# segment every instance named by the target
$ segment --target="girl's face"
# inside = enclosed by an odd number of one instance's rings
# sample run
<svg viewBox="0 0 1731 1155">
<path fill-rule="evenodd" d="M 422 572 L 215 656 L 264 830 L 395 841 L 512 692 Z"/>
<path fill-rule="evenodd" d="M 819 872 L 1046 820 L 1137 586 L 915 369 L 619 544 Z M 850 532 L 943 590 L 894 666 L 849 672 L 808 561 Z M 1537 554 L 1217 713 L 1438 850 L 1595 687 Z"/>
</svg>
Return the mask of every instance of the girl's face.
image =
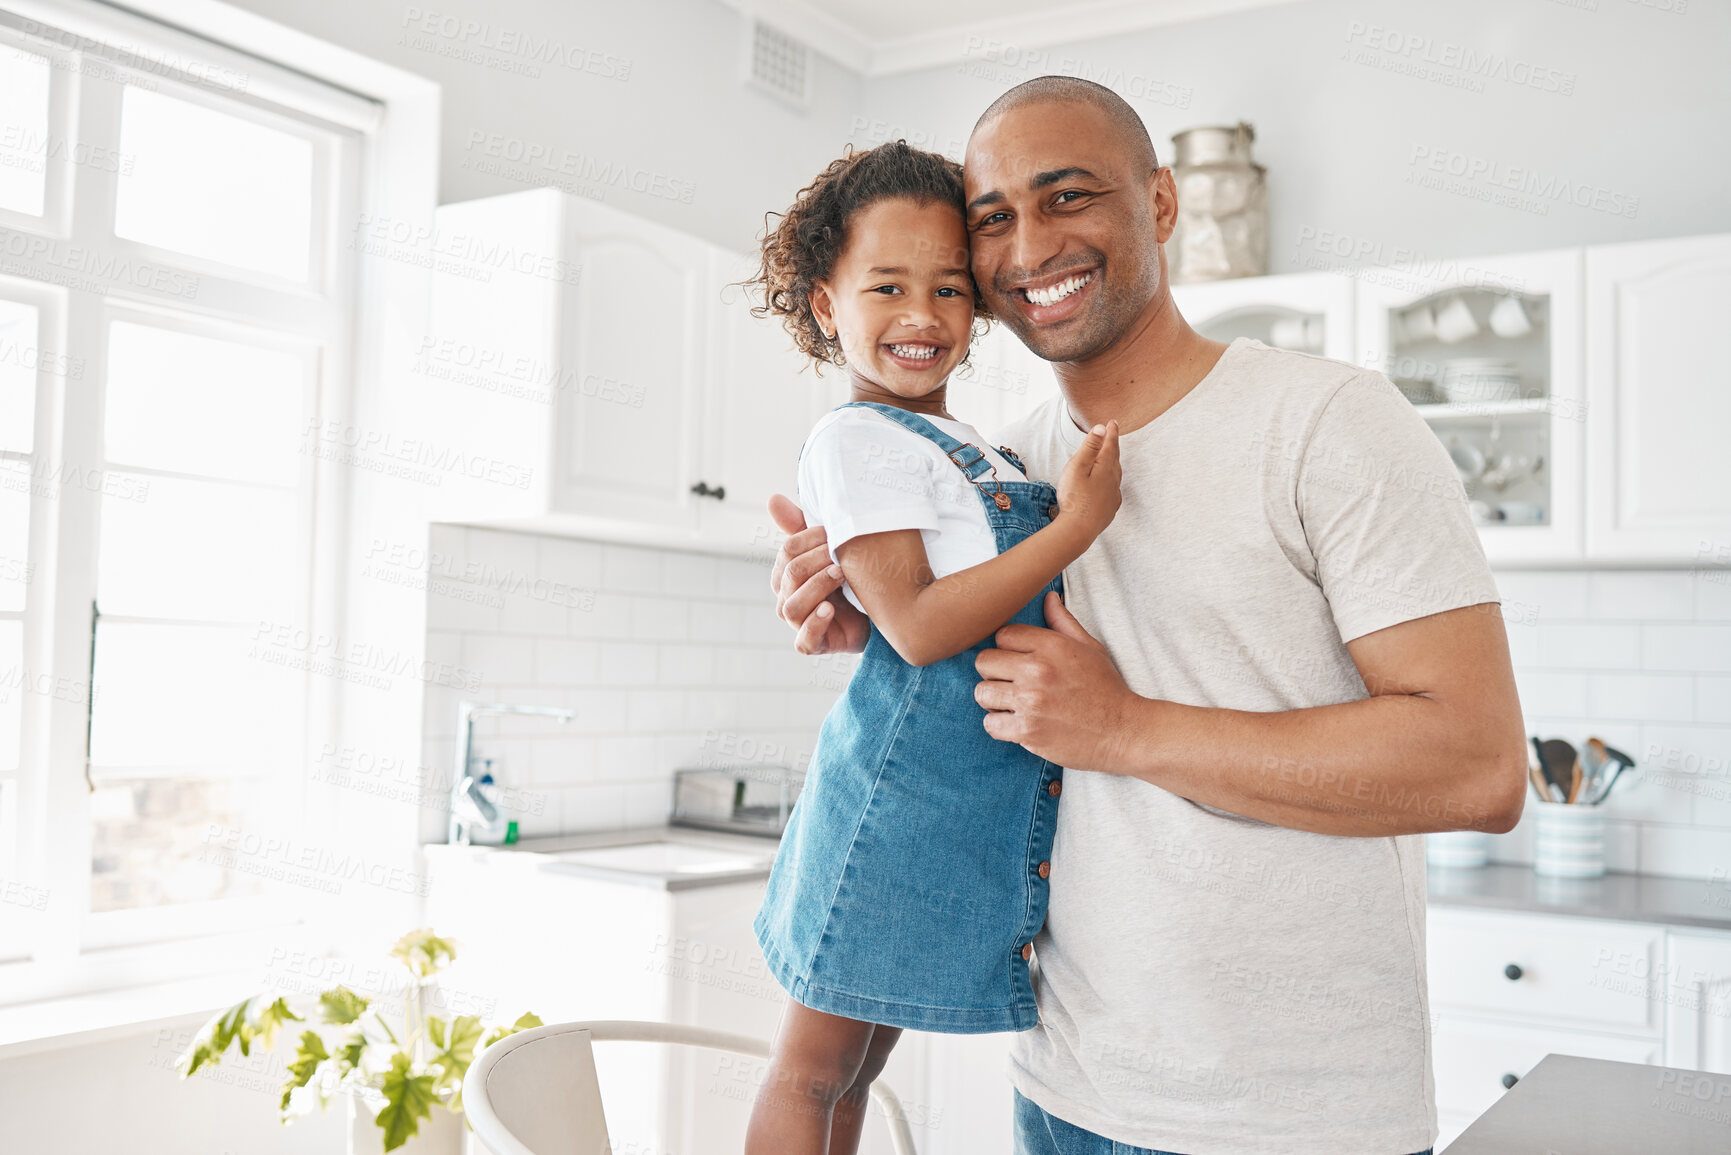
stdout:
<svg viewBox="0 0 1731 1155">
<path fill-rule="evenodd" d="M 828 279 L 817 282 L 812 295 L 812 311 L 825 331 L 837 334 L 855 382 L 908 399 L 922 398 L 940 388 L 968 351 L 974 315 L 974 290 L 969 269 L 967 242 L 961 211 L 947 204 L 898 198 L 881 200 L 856 212 L 847 223 L 848 240 Z"/>
</svg>

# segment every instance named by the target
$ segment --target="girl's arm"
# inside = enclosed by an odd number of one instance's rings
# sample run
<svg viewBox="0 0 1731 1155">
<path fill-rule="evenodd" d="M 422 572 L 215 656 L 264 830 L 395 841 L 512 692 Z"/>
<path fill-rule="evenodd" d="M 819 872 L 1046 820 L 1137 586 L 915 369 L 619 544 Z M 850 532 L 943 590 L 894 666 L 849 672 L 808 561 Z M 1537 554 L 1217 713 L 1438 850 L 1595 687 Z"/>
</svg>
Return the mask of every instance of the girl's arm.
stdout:
<svg viewBox="0 0 1731 1155">
<path fill-rule="evenodd" d="M 874 624 L 903 659 L 916 666 L 928 665 L 962 652 L 991 635 L 1088 547 L 1116 514 L 1121 491 L 1116 422 L 1094 428 L 1066 467 L 1058 485 L 1060 513 L 1051 523 L 991 560 L 937 579 L 933 577 L 920 531 L 909 529 L 862 535 L 844 542 L 836 553 L 845 577 Z"/>
</svg>

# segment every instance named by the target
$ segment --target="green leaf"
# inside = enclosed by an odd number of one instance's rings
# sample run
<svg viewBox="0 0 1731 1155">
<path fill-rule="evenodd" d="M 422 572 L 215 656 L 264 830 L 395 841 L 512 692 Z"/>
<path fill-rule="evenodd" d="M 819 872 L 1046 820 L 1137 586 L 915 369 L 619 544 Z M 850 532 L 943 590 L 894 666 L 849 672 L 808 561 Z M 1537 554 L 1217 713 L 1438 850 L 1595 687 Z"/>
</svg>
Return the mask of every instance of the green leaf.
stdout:
<svg viewBox="0 0 1731 1155">
<path fill-rule="evenodd" d="M 280 1108 L 286 1111 L 292 1090 L 306 1084 L 320 1063 L 330 1058 L 322 1039 L 317 1033 L 309 1029 L 302 1033 L 294 1059 L 286 1067 L 292 1077 L 283 1087 Z"/>
<path fill-rule="evenodd" d="M 279 997 L 264 1007 L 258 1012 L 253 1030 L 267 1050 L 273 1047 L 277 1031 L 288 1021 L 303 1021 L 301 1017 L 292 1012 L 283 998 Z"/>
<path fill-rule="evenodd" d="M 482 1029 L 477 1016 L 459 1016 L 449 1023 L 448 1033 L 445 1022 L 435 1017 L 429 1017 L 429 1037 L 439 1049 L 428 1061 L 429 1066 L 439 1068 L 440 1093 L 450 1096 L 445 1103 L 451 1110 L 461 1112 L 463 1079 L 482 1037 Z"/>
<path fill-rule="evenodd" d="M 214 1016 L 196 1036 L 192 1045 L 176 1062 L 183 1078 L 189 1077 L 205 1064 L 216 1065 L 231 1043 L 240 1037 L 243 1055 L 247 1047 L 246 1033 L 251 1029 L 247 1027 L 246 1012 L 251 999 L 247 999 Z"/>
<path fill-rule="evenodd" d="M 531 1012 L 525 1012 L 510 1026 L 496 1025 L 487 1031 L 480 1044 L 481 1051 L 503 1038 L 522 1030 L 544 1025 L 541 1019 Z"/>
<path fill-rule="evenodd" d="M 340 985 L 321 994 L 319 1001 L 323 1020 L 328 1023 L 339 1025 L 351 1023 L 357 1020 L 369 1007 L 369 1001 L 346 987 Z"/>
<path fill-rule="evenodd" d="M 384 1133 L 384 1150 L 390 1151 L 400 1147 L 417 1134 L 420 1120 L 429 1118 L 436 1099 L 433 1088 L 434 1077 L 430 1075 L 411 1075 L 408 1055 L 399 1052 L 392 1056 L 392 1068 L 384 1077 L 382 1091 L 387 1101 L 378 1113 L 377 1121 Z"/>
<path fill-rule="evenodd" d="M 454 940 L 436 935 L 430 928 L 410 932 L 401 937 L 390 952 L 390 956 L 402 963 L 416 976 L 423 978 L 438 972 L 453 961 L 457 954 L 457 945 Z"/>
</svg>

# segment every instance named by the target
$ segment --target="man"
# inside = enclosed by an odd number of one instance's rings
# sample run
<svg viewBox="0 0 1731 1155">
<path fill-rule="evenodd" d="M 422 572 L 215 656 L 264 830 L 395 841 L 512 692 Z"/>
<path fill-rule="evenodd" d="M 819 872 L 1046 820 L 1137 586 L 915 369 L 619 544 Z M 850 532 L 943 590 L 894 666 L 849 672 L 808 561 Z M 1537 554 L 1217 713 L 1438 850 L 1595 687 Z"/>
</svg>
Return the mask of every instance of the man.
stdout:
<svg viewBox="0 0 1731 1155">
<path fill-rule="evenodd" d="M 1017 1150 L 1032 1155 L 1150 1151 L 1200 1155 L 1404 1155 L 1433 1145 L 1436 1134 L 1425 974 L 1423 832 L 1467 828 L 1506 832 L 1519 820 L 1526 781 L 1523 727 L 1493 582 L 1448 455 L 1409 405 L 1381 374 L 1244 340 L 1225 346 L 1194 333 L 1173 306 L 1162 248 L 1176 221 L 1176 188 L 1134 110 L 1105 88 L 1073 78 L 1043 77 L 1010 90 L 976 124 L 964 158 L 973 272 L 993 313 L 1054 368 L 1063 394 L 1002 434 L 1036 478 L 1053 478 L 1092 424 L 1118 419 L 1125 482 L 1121 512 L 1045 606 L 1050 629 L 1009 625 L 977 660 L 985 729 L 1066 767 L 1050 876 L 1050 916 L 1035 945 L 1040 1026 L 1014 1040 Z M 771 508 L 790 535 L 771 578 L 802 653 L 860 648 L 869 626 L 841 597 L 822 535 L 780 497 Z"/>
</svg>

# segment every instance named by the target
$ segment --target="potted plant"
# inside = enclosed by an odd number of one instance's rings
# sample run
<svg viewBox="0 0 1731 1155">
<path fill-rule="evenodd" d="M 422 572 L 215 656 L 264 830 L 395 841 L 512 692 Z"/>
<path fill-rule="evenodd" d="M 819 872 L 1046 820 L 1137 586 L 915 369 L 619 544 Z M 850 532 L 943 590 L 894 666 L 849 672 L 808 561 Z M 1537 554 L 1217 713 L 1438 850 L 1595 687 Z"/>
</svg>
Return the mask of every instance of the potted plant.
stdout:
<svg viewBox="0 0 1731 1155">
<path fill-rule="evenodd" d="M 428 1012 L 427 995 L 435 976 L 456 958 L 457 944 L 425 928 L 405 934 L 389 952 L 409 973 L 400 1007 L 369 999 L 340 984 L 324 992 L 298 1014 L 286 997 L 254 996 L 216 1015 L 203 1027 L 176 1065 L 184 1078 L 218 1062 L 233 1044 L 246 1056 L 255 1043 L 271 1049 L 278 1031 L 290 1022 L 304 1023 L 278 1108 L 284 1125 L 317 1107 L 325 1111 L 335 1093 L 347 1093 L 357 1119 L 362 1105 L 373 1113 L 384 1151 L 395 1151 L 417 1137 L 423 1122 L 434 1122 L 435 1105 L 460 1117 L 463 1077 L 476 1054 L 502 1037 L 542 1023 L 536 1015 L 527 1012 L 510 1024 L 484 1027 L 478 1015 L 443 1016 Z"/>
</svg>

